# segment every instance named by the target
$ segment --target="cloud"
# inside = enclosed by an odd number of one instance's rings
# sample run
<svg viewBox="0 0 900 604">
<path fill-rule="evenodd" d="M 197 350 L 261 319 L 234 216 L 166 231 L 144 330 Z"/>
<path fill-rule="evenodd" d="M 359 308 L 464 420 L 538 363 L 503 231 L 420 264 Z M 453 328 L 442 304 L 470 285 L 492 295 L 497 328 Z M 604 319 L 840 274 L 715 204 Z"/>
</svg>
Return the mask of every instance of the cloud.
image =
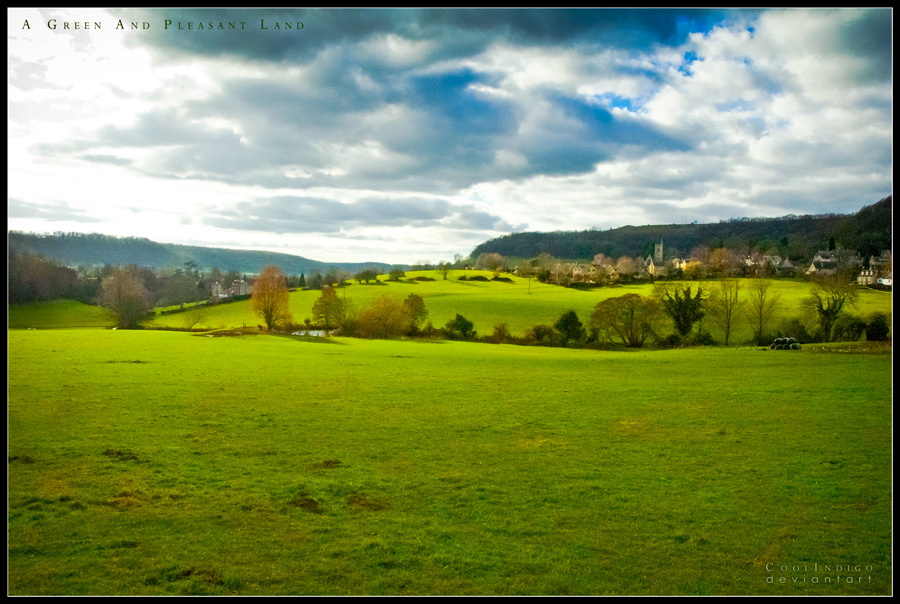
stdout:
<svg viewBox="0 0 900 604">
<path fill-rule="evenodd" d="M 14 198 L 8 198 L 8 218 L 37 219 L 91 223 L 101 222 L 101 219 L 89 215 L 83 210 L 71 207 L 66 201 L 54 201 L 43 203 L 33 203 Z"/>
<path fill-rule="evenodd" d="M 742 15 L 752 15 L 759 11 L 644 10 L 470 9 L 265 9 L 201 9 L 121 10 L 112 13 L 128 20 L 146 20 L 156 25 L 134 43 L 146 44 L 168 53 L 216 56 L 226 53 L 254 61 L 303 62 L 328 47 L 350 45 L 379 38 L 388 32 L 409 43 L 436 40 L 441 42 L 422 55 L 436 61 L 476 55 L 497 42 L 533 46 L 588 45 L 601 47 L 644 48 L 662 43 L 671 46 L 682 44 L 691 32 L 708 29 L 713 24 Z M 185 35 L 177 29 L 180 22 L 184 29 L 204 24 L 203 35 Z M 273 31 L 274 23 L 295 24 L 303 22 L 303 29 Z M 225 24 L 225 29 L 217 30 L 219 22 Z M 162 28 L 167 19 L 170 23 L 169 29 Z M 263 22 L 269 23 L 267 31 L 262 29 Z M 239 30 L 229 29 L 232 24 Z"/>
<path fill-rule="evenodd" d="M 117 204 L 116 192 L 135 190 L 151 216 L 154 196 L 165 200 L 164 224 L 193 221 L 207 242 L 232 232 L 287 237 L 296 232 L 321 242 L 352 239 L 356 250 L 379 249 L 380 241 L 398 238 L 418 252 L 434 241 L 468 242 L 523 228 L 549 230 L 728 218 L 745 215 L 854 211 L 890 192 L 892 181 L 892 14 L 890 10 L 358 10 L 114 10 L 113 17 L 152 23 L 148 30 L 54 35 L 36 30 L 10 37 L 10 195 L 22 201 L 9 216 L 53 219 L 52 207 L 85 218 Z M 69 189 L 29 186 L 49 170 Z M 274 29 L 274 23 L 300 22 L 304 29 Z M 242 21 L 246 28 L 217 30 L 214 25 Z M 73 20 L 61 9 L 52 16 Z"/>
<path fill-rule="evenodd" d="M 132 160 L 109 155 L 99 154 L 87 154 L 80 156 L 81 159 L 92 162 L 105 163 L 120 166 L 128 166 L 132 164 Z"/>
<path fill-rule="evenodd" d="M 509 231 L 513 228 L 500 218 L 467 205 L 455 205 L 446 200 L 425 198 L 390 198 L 378 197 L 364 198 L 352 203 L 340 202 L 331 199 L 293 196 L 280 196 L 271 198 L 239 202 L 233 206 L 219 207 L 200 219 L 207 225 L 229 229 L 281 233 L 338 233 L 362 228 L 383 227 L 444 227 L 458 229 Z"/>
<path fill-rule="evenodd" d="M 520 99 L 482 92 L 499 84 L 497 75 L 464 68 L 426 74 L 404 73 L 382 83 L 378 94 L 365 91 L 345 58 L 326 57 L 327 68 L 314 64 L 302 68 L 304 86 L 275 78 L 239 78 L 221 83 L 222 93 L 185 103 L 178 109 L 155 109 L 140 115 L 132 126 L 105 126 L 96 133 L 96 140 L 42 147 L 45 152 L 94 151 L 111 148 L 140 148 L 152 151 L 137 167 L 149 173 L 270 187 L 302 188 L 333 186 L 450 192 L 487 180 L 527 177 L 538 174 L 589 173 L 595 164 L 615 155 L 621 149 L 684 149 L 687 145 L 633 116 L 613 114 L 597 102 L 544 89 Z"/>
</svg>

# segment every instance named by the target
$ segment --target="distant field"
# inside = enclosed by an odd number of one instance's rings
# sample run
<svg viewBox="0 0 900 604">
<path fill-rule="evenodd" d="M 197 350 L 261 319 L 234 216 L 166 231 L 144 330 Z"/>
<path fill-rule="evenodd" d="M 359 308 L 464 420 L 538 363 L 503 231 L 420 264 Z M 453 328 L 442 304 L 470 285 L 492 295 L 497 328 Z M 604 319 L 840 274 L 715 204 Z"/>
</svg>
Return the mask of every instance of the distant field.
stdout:
<svg viewBox="0 0 900 604">
<path fill-rule="evenodd" d="M 50 329 L 95 327 L 108 328 L 116 325 L 115 318 L 101 308 L 71 300 L 55 300 L 51 301 L 11 306 L 8 307 L 8 327 L 14 329 Z"/>
<path fill-rule="evenodd" d="M 512 277 L 513 283 L 460 281 L 457 277 L 480 275 L 490 278 L 492 273 L 485 271 L 451 271 L 449 280 L 443 280 L 437 271 L 408 272 L 408 277 L 427 276 L 437 280 L 421 282 L 387 282 L 385 276 L 381 285 L 362 285 L 354 283 L 339 292 L 358 310 L 381 295 L 388 294 L 405 297 L 414 292 L 424 298 L 430 321 L 437 327 L 442 327 L 458 313 L 472 321 L 480 334 L 489 335 L 497 324 L 506 323 L 511 334 L 521 336 L 537 324 L 553 324 L 569 309 L 575 310 L 583 323 L 587 323 L 597 303 L 608 298 L 633 293 L 649 296 L 654 286 L 648 284 L 601 288 L 586 291 L 544 284 L 537 281 Z M 262 322 L 252 312 L 247 300 L 201 310 L 203 318 L 198 325 L 212 329 L 245 325 L 254 326 Z M 802 280 L 772 280 L 772 291 L 782 297 L 773 325 L 798 313 L 801 299 L 809 294 L 810 284 Z M 860 289 L 858 306 L 851 312 L 865 317 L 875 311 L 891 312 L 891 293 Z M 299 291 L 291 294 L 291 308 L 295 322 L 301 323 L 305 318 L 312 318 L 312 307 L 320 291 Z M 147 325 L 182 327 L 186 320 L 184 313 L 158 317 Z M 741 318 L 733 342 L 744 342 L 751 338 L 750 325 Z M 721 337 L 714 327 L 707 325 L 706 329 L 716 337 Z M 715 282 L 700 283 L 710 288 Z"/>
<path fill-rule="evenodd" d="M 848 346 L 809 346 L 796 353 L 743 348 L 614 353 L 447 342 L 426 343 L 254 336 L 222 338 L 178 332 L 92 330 L 8 331 L 8 590 L 10 594 L 676 594 L 851 595 L 892 593 L 892 422 L 890 353 L 851 354 Z M 350 290 L 423 291 L 439 282 L 413 286 L 355 287 Z M 558 309 L 582 293 L 561 290 Z M 472 293 L 471 308 L 490 310 L 479 293 Z M 441 296 L 431 297 L 428 307 L 437 314 Z"/>
</svg>

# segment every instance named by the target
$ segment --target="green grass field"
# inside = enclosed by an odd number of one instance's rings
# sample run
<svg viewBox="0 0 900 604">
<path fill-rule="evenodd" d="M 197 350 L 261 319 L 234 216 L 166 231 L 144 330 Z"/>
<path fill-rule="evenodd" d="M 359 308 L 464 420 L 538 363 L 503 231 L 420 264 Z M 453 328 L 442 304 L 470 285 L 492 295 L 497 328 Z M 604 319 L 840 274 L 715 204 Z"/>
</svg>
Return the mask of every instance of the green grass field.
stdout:
<svg viewBox="0 0 900 604">
<path fill-rule="evenodd" d="M 172 332 L 91 330 L 8 331 L 8 593 L 15 594 L 663 594 L 859 595 L 892 593 L 891 348 L 814 345 L 794 353 L 748 348 L 605 352 L 445 342 L 402 342 L 255 336 L 226 338 Z M 534 311 L 523 323 L 552 321 L 580 295 L 589 309 L 600 294 L 547 289 L 533 282 Z M 347 291 L 435 292 L 426 299 L 434 324 L 442 322 L 440 281 L 416 285 L 354 286 Z M 490 307 L 484 288 L 471 287 L 471 317 L 481 331 L 513 311 Z M 301 320 L 315 293 L 291 298 Z"/>
<path fill-rule="evenodd" d="M 12 329 L 51 329 L 74 328 L 110 328 L 116 325 L 116 319 L 102 308 L 71 300 L 54 300 L 45 302 L 17 305 L 8 307 L 8 327 Z"/>
<path fill-rule="evenodd" d="M 443 280 L 438 271 L 408 272 L 410 279 L 399 282 L 383 282 L 379 285 L 352 284 L 339 292 L 358 310 L 385 293 L 406 298 L 411 292 L 423 296 L 429 315 L 428 319 L 436 327 L 442 327 L 458 313 L 472 321 L 479 335 L 489 335 L 497 324 L 506 323 L 512 335 L 523 336 L 530 328 L 540 324 L 552 325 L 569 309 L 575 310 L 583 323 L 587 324 L 597 303 L 608 298 L 633 293 L 650 296 L 653 286 L 647 284 L 600 288 L 586 291 L 544 284 L 512 276 L 513 283 L 458 281 L 460 275 L 492 277 L 489 271 L 451 271 L 449 279 Z M 202 317 L 197 326 L 212 329 L 259 325 L 262 321 L 252 312 L 248 300 L 195 311 Z M 798 280 L 772 280 L 772 292 L 781 298 L 771 324 L 776 327 L 782 320 L 799 314 L 800 300 L 809 294 L 810 283 Z M 875 311 L 891 313 L 891 293 L 861 289 L 853 313 L 865 317 Z M 312 318 L 312 307 L 321 292 L 312 290 L 292 292 L 290 306 L 295 322 L 300 323 L 306 318 Z M 167 327 L 184 327 L 190 313 L 157 316 L 148 326 Z M 749 323 L 740 318 L 732 342 L 744 342 L 752 338 Z M 432 277 L 436 281 L 410 282 L 416 276 Z M 717 338 L 721 337 L 716 328 L 709 325 L 705 327 Z M 712 287 L 715 281 L 700 283 L 704 287 Z"/>
</svg>

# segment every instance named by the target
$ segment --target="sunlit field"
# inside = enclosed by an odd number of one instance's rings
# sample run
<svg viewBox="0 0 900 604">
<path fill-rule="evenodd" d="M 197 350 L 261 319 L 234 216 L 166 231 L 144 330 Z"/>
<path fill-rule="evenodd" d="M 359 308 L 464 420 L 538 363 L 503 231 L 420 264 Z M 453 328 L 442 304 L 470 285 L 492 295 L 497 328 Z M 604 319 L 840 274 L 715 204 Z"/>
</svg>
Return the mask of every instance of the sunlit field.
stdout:
<svg viewBox="0 0 900 604">
<path fill-rule="evenodd" d="M 662 351 L 606 352 L 449 342 L 377 341 L 270 336 L 219 337 L 176 332 L 67 329 L 8 331 L 8 591 L 14 595 L 161 594 L 693 594 L 837 595 L 891 593 L 891 347 L 829 345 L 788 352 L 736 347 Z M 533 282 L 532 296 L 559 297 L 552 308 L 525 319 L 548 321 L 577 297 L 600 294 L 547 289 Z M 421 285 L 353 286 L 348 292 L 425 291 L 458 285 L 430 281 Z M 473 292 L 470 309 L 484 309 L 487 324 L 505 315 Z M 426 297 L 435 324 L 442 321 L 440 295 Z M 311 305 L 314 293 L 293 294 L 297 309 Z"/>
<path fill-rule="evenodd" d="M 94 327 L 103 328 L 110 328 L 116 325 L 115 318 L 104 309 L 72 300 L 53 300 L 49 301 L 17 305 L 8 307 L 8 327 L 12 329 L 49 329 Z"/>
<path fill-rule="evenodd" d="M 486 271 L 451 271 L 447 280 L 443 279 L 438 271 L 407 272 L 409 278 L 398 282 L 390 282 L 382 275 L 380 284 L 351 284 L 339 290 L 339 294 L 358 310 L 382 295 L 405 297 L 414 292 L 423 298 L 429 314 L 428 319 L 436 327 L 442 327 L 458 313 L 473 322 L 477 333 L 488 336 L 496 325 L 505 323 L 513 335 L 522 336 L 536 324 L 553 325 L 566 310 L 575 310 L 583 323 L 587 324 L 597 303 L 608 298 L 633 293 L 650 296 L 654 287 L 650 284 L 631 285 L 583 290 L 556 286 L 503 274 L 513 283 L 499 282 L 459 281 L 460 276 L 472 277 L 478 275 L 491 278 L 493 273 Z M 147 326 L 183 327 L 194 320 L 193 314 L 200 313 L 196 327 L 211 329 L 258 325 L 262 322 L 252 311 L 247 300 L 189 312 L 155 317 Z M 801 300 L 809 294 L 810 283 L 800 279 L 771 280 L 771 292 L 781 298 L 771 324 L 776 327 L 785 319 L 799 315 Z M 850 311 L 864 318 L 876 311 L 889 313 L 891 309 L 891 293 L 860 288 L 857 305 Z M 301 324 L 305 318 L 313 319 L 312 308 L 321 291 L 293 291 L 290 303 L 294 321 Z M 732 342 L 743 343 L 752 338 L 749 322 L 739 316 Z M 687 283 L 693 287 L 713 288 L 716 281 Z M 722 337 L 715 327 L 708 325 L 704 328 L 716 338 Z M 417 277 L 431 277 L 435 281 L 413 281 Z M 747 280 L 741 280 L 745 288 L 741 295 L 746 297 Z"/>
</svg>

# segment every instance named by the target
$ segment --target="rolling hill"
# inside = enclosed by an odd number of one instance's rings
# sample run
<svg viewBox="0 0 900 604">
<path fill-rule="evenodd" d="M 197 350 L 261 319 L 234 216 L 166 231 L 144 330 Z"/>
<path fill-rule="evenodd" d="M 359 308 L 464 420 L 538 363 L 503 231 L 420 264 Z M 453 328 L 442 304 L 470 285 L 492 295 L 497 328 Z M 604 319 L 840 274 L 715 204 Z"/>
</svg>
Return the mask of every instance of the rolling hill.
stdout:
<svg viewBox="0 0 900 604">
<path fill-rule="evenodd" d="M 9 251 L 38 254 L 67 266 L 93 266 L 134 264 L 154 268 L 177 268 L 192 260 L 201 271 L 216 268 L 254 274 L 259 273 L 266 266 L 276 264 L 287 274 L 312 274 L 316 272 L 325 273 L 331 268 L 339 268 L 354 272 L 363 268 L 373 268 L 386 273 L 393 265 L 374 262 L 342 263 L 328 263 L 294 255 L 272 252 L 180 245 L 155 242 L 145 238 L 115 237 L 98 234 L 64 233 L 38 234 L 12 231 L 7 234 Z"/>
<path fill-rule="evenodd" d="M 786 216 L 778 218 L 734 219 L 720 223 L 629 226 L 603 231 L 598 230 L 514 233 L 490 240 L 477 246 L 472 253 L 473 258 L 485 253 L 498 253 L 506 257 L 533 258 L 544 252 L 559 258 L 588 260 L 598 253 L 615 258 L 623 255 L 644 257 L 653 252 L 653 244 L 663 240 L 669 257 L 687 256 L 695 246 L 705 245 L 712 249 L 723 247 L 739 250 L 753 250 L 774 253 L 790 258 L 811 258 L 818 250 L 827 249 L 832 237 L 839 248 L 855 250 L 864 258 L 892 247 L 892 196 L 889 195 L 876 203 L 865 207 L 855 214 L 848 215 Z"/>
</svg>

